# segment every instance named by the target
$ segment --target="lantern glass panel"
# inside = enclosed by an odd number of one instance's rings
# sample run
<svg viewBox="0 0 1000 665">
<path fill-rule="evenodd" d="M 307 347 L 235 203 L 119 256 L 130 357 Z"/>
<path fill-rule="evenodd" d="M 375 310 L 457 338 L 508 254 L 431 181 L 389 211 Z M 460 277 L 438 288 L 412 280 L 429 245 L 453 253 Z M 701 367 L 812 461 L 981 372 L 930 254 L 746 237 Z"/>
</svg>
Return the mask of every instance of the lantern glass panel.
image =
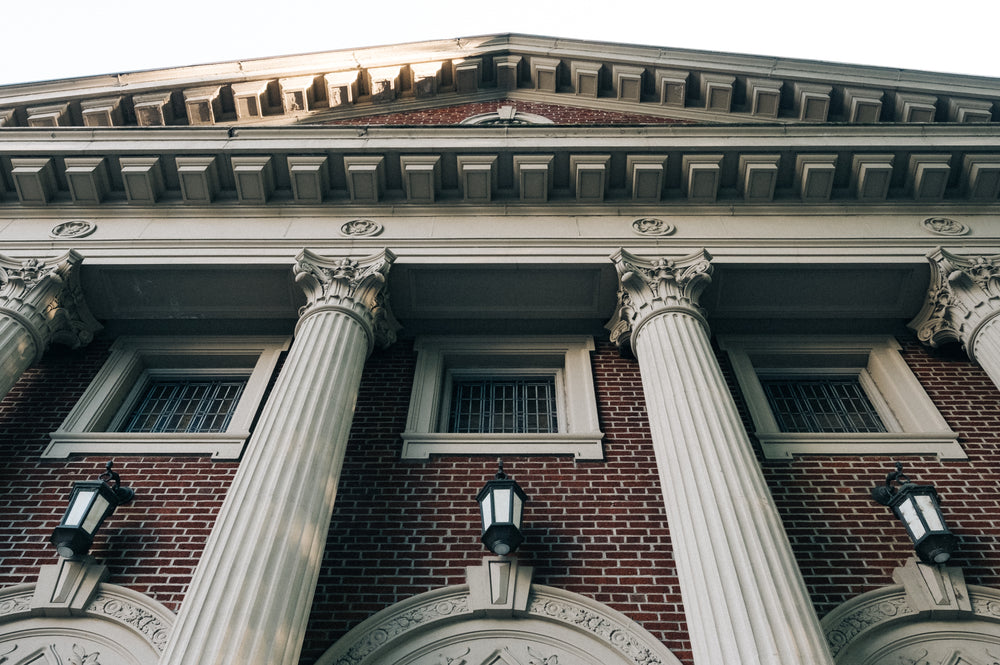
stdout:
<svg viewBox="0 0 1000 665">
<path fill-rule="evenodd" d="M 87 515 L 87 510 L 97 493 L 97 488 L 92 489 L 82 489 L 75 493 L 72 498 L 72 503 L 63 520 L 62 525 L 75 527 L 80 526 Z"/>
<path fill-rule="evenodd" d="M 109 499 L 100 494 L 95 498 L 90 511 L 81 527 L 89 534 L 93 534 L 106 514 L 110 505 Z"/>
<path fill-rule="evenodd" d="M 923 515 L 928 527 L 931 531 L 938 532 L 945 531 L 946 529 L 939 514 L 938 510 L 931 496 L 927 495 L 919 495 L 915 497 L 917 505 Z"/>
<path fill-rule="evenodd" d="M 492 493 L 487 493 L 482 500 L 481 507 L 483 527 L 483 531 L 487 530 L 493 523 L 492 497 Z"/>
<path fill-rule="evenodd" d="M 512 493 L 514 506 L 513 507 L 513 513 L 512 518 L 515 526 L 519 529 L 521 528 L 522 515 L 523 511 L 523 503 L 521 497 L 516 492 Z"/>
<path fill-rule="evenodd" d="M 496 522 L 511 523 L 511 498 L 513 494 L 513 489 L 509 488 L 500 488 L 494 489 L 493 494 L 495 505 Z"/>
<path fill-rule="evenodd" d="M 919 541 L 926 533 L 926 529 L 914 504 L 913 497 L 907 497 L 898 507 L 899 513 L 911 534 L 914 541 Z"/>
</svg>

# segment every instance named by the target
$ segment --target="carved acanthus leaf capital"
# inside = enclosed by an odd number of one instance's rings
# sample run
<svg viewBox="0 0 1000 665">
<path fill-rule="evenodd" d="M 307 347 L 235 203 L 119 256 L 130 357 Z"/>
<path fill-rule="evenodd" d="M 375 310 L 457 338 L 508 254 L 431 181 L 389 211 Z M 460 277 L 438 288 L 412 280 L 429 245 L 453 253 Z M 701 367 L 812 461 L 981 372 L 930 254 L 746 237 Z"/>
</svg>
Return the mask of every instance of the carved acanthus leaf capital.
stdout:
<svg viewBox="0 0 1000 665">
<path fill-rule="evenodd" d="M 101 326 L 92 315 L 86 304 L 80 284 L 79 273 L 83 257 L 73 249 L 63 255 L 46 259 L 32 258 L 21 260 L 0 255 L 0 310 L 28 327 L 38 342 L 40 354 L 51 342 L 60 343 L 75 348 L 88 344 Z"/>
<path fill-rule="evenodd" d="M 374 255 L 358 259 L 347 257 L 338 258 L 324 257 L 305 249 L 298 255 L 294 268 L 295 280 L 306 293 L 307 303 L 299 312 L 302 319 L 317 311 L 333 308 L 347 312 L 359 319 L 368 327 L 375 343 L 384 348 L 395 341 L 396 333 L 401 327 L 392 314 L 388 303 L 387 276 L 395 255 L 387 248 Z"/>
<path fill-rule="evenodd" d="M 959 341 L 964 345 L 971 356 L 976 334 L 985 321 L 1000 313 L 1000 255 L 982 256 L 960 256 L 939 248 L 926 255 L 931 267 L 930 285 L 921 312 L 907 325 L 914 330 L 921 341 L 933 347 L 946 343 Z"/>
<path fill-rule="evenodd" d="M 702 308 L 698 304 L 698 298 L 711 281 L 712 268 L 710 255 L 704 250 L 676 259 L 665 258 L 645 259 L 630 254 L 623 249 L 610 256 L 619 275 L 618 301 L 614 315 L 606 325 L 610 332 L 612 342 L 618 345 L 623 354 L 632 355 L 632 339 L 640 328 L 651 316 L 665 312 L 683 312 L 696 318 L 707 326 Z"/>
</svg>

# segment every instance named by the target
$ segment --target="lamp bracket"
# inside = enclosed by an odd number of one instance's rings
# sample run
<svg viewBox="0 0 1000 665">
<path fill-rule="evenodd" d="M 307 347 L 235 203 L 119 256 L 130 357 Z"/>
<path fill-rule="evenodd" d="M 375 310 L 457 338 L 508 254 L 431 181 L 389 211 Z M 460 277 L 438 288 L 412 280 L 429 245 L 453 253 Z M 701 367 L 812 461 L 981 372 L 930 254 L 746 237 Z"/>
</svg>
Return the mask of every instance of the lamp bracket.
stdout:
<svg viewBox="0 0 1000 665">
<path fill-rule="evenodd" d="M 113 461 L 109 460 L 106 465 L 105 472 L 99 475 L 99 479 L 109 485 L 118 500 L 119 505 L 127 503 L 134 498 L 134 490 L 128 487 L 122 487 L 119 473 L 112 471 Z"/>
<path fill-rule="evenodd" d="M 872 498 L 883 505 L 889 505 L 893 497 L 902 489 L 913 484 L 909 477 L 904 474 L 902 470 L 902 463 L 897 461 L 895 464 L 895 471 L 889 472 L 886 477 L 885 484 L 877 486 L 871 490 Z"/>
</svg>

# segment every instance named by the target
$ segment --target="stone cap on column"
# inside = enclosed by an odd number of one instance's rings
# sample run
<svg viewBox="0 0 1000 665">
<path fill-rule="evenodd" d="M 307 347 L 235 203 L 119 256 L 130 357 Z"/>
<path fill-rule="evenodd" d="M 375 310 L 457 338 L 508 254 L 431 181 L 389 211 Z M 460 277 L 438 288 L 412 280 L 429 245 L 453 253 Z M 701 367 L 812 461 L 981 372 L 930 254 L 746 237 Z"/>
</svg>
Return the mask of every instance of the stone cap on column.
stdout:
<svg viewBox="0 0 1000 665">
<path fill-rule="evenodd" d="M 78 273 L 84 257 L 72 249 L 64 254 L 50 258 L 15 259 L 0 254 L 0 311 L 18 320 L 35 339 L 38 357 L 52 343 L 59 343 L 75 348 L 88 344 L 102 327 L 91 313 L 84 299 Z"/>
<path fill-rule="evenodd" d="M 908 325 L 922 342 L 932 347 L 951 342 L 960 342 L 974 361 L 974 348 L 976 336 L 984 324 L 1000 313 L 1000 255 L 980 256 L 962 256 L 951 253 L 940 247 L 927 254 L 931 269 L 930 285 L 921 311 Z"/>
<path fill-rule="evenodd" d="M 682 312 L 694 317 L 708 329 L 708 325 L 698 301 L 701 294 L 710 282 L 713 269 L 710 254 L 704 249 L 690 255 L 674 259 L 664 257 L 652 259 L 641 258 L 620 249 L 609 257 L 615 265 L 619 278 L 618 300 L 615 312 L 605 327 L 610 331 L 611 341 L 617 345 L 622 354 L 630 357 L 634 356 L 633 341 L 644 323 L 655 315 L 668 312 Z"/>
<path fill-rule="evenodd" d="M 316 312 L 334 310 L 348 314 L 361 324 L 369 341 L 369 353 L 376 345 L 385 349 L 395 341 L 397 331 L 402 328 L 393 315 L 388 303 L 387 276 L 396 255 L 387 249 L 367 257 L 356 259 L 349 257 L 338 258 L 322 256 L 306 249 L 298 255 L 293 269 L 295 280 L 305 292 L 308 303 L 299 310 L 300 322 Z"/>
</svg>

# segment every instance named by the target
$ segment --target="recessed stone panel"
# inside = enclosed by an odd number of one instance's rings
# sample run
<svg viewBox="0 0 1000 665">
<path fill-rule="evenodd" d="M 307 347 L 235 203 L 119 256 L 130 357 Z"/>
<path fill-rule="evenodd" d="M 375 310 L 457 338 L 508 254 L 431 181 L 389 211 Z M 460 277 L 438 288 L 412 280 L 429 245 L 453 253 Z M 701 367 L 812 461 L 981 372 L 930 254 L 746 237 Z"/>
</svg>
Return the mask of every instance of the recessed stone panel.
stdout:
<svg viewBox="0 0 1000 665">
<path fill-rule="evenodd" d="M 123 184 L 127 200 L 131 203 L 151 204 L 156 202 L 164 191 L 164 182 L 159 158 L 154 156 L 148 157 L 138 157 L 124 156 L 119 159 Z"/>
<path fill-rule="evenodd" d="M 897 122 L 914 123 L 929 123 L 934 122 L 936 115 L 936 109 L 937 97 L 932 95 L 898 92 L 896 96 L 895 109 Z"/>
<path fill-rule="evenodd" d="M 244 120 L 260 118 L 264 116 L 265 97 L 268 85 L 268 80 L 237 83 L 231 85 L 238 120 Z"/>
<path fill-rule="evenodd" d="M 963 181 L 964 189 L 969 198 L 976 201 L 995 201 L 1000 193 L 1000 154 L 993 154 L 989 155 L 967 155 L 963 161 Z"/>
<path fill-rule="evenodd" d="M 746 82 L 747 106 L 753 115 L 772 118 L 776 118 L 779 112 L 780 104 L 782 81 L 771 79 L 748 78 Z"/>
<path fill-rule="evenodd" d="M 796 161 L 796 186 L 803 201 L 810 202 L 821 202 L 830 200 L 835 178 L 837 155 L 833 154 L 819 154 L 817 155 L 798 155 Z"/>
<path fill-rule="evenodd" d="M 979 123 L 990 122 L 992 119 L 992 113 L 993 101 L 985 100 L 951 98 L 948 103 L 948 118 L 950 122 L 971 123 Z"/>
<path fill-rule="evenodd" d="M 460 94 L 474 93 L 478 91 L 482 78 L 482 69 L 483 67 L 481 58 L 470 58 L 454 63 L 454 74 L 456 91 Z"/>
<path fill-rule="evenodd" d="M 616 64 L 612 66 L 612 76 L 618 99 L 624 101 L 635 103 L 641 102 L 643 87 L 643 81 L 645 74 L 645 68 L 641 67 L 622 65 Z"/>
<path fill-rule="evenodd" d="M 185 105 L 189 125 L 213 125 L 221 114 L 220 86 L 209 86 L 184 90 Z"/>
<path fill-rule="evenodd" d="M 232 156 L 231 161 L 238 199 L 243 203 L 264 204 L 274 191 L 274 179 L 272 161 L 270 156 Z"/>
<path fill-rule="evenodd" d="M 215 156 L 177 156 L 176 162 L 178 178 L 184 203 L 203 204 L 209 203 L 216 198 L 219 190 L 219 180 Z"/>
<path fill-rule="evenodd" d="M 738 167 L 738 187 L 744 197 L 745 201 L 750 203 L 769 202 L 773 199 L 778 173 L 779 155 L 740 155 Z"/>
<path fill-rule="evenodd" d="M 627 191 L 633 201 L 641 201 L 654 202 L 660 200 L 663 189 L 665 169 L 667 159 L 667 155 L 628 155 L 626 159 L 626 185 Z"/>
<path fill-rule="evenodd" d="M 69 103 L 62 104 L 57 104 L 33 107 L 29 107 L 26 112 L 28 120 L 29 127 L 55 127 L 69 125 L 68 111 Z"/>
<path fill-rule="evenodd" d="M 307 112 L 313 109 L 315 105 L 315 76 L 300 76 L 278 79 L 279 87 L 282 103 L 283 113 L 290 114 Z"/>
<path fill-rule="evenodd" d="M 405 155 L 400 157 L 400 165 L 403 181 L 404 192 L 409 202 L 414 203 L 433 203 L 441 187 L 440 164 L 441 159 L 440 155 Z"/>
<path fill-rule="evenodd" d="M 531 57 L 530 62 L 531 74 L 535 89 L 541 91 L 555 93 L 558 87 L 558 72 L 561 61 L 558 59 L 549 58 Z"/>
<path fill-rule="evenodd" d="M 70 193 L 74 203 L 81 204 L 96 204 L 102 202 L 108 191 L 108 180 L 107 167 L 103 157 L 66 157 L 65 162 L 65 174 Z"/>
<path fill-rule="evenodd" d="M 716 201 L 720 181 L 722 155 L 716 154 L 714 155 L 683 155 L 682 160 L 682 190 L 690 202 L 709 203 Z"/>
<path fill-rule="evenodd" d="M 571 61 L 570 65 L 572 82 L 577 95 L 596 98 L 598 96 L 600 88 L 600 79 L 602 64 L 598 62 L 580 61 Z"/>
<path fill-rule="evenodd" d="M 440 86 L 441 76 L 442 62 L 432 62 L 428 63 L 412 64 L 409 69 L 412 80 L 411 89 L 415 97 L 419 98 L 430 97 L 437 94 Z"/>
<path fill-rule="evenodd" d="M 84 125 L 91 127 L 106 127 L 122 125 L 122 116 L 120 107 L 121 97 L 106 98 L 80 101 L 80 107 Z"/>
<path fill-rule="evenodd" d="M 334 108 L 347 105 L 352 104 L 356 101 L 358 94 L 358 84 L 359 72 L 356 70 L 352 71 L 327 73 L 324 77 L 326 88 L 329 108 Z"/>
<path fill-rule="evenodd" d="M 52 200 L 56 194 L 57 188 L 53 164 L 51 158 L 11 158 L 12 169 L 11 174 L 20 202 L 26 204 L 45 204 Z"/>
<path fill-rule="evenodd" d="M 136 95 L 133 99 L 133 107 L 138 126 L 163 126 L 171 124 L 174 118 L 171 102 L 171 96 L 169 92 Z"/>
<path fill-rule="evenodd" d="M 950 170 L 950 155 L 922 154 L 913 154 L 910 158 L 907 176 L 907 186 L 916 201 L 935 201 L 943 199 L 949 178 Z"/>
<path fill-rule="evenodd" d="M 712 111 L 729 112 L 731 108 L 735 77 L 730 75 L 703 73 L 701 77 L 701 96 L 705 103 L 705 109 Z"/>
<path fill-rule="evenodd" d="M 352 203 L 375 203 L 379 201 L 385 188 L 384 157 L 380 156 L 345 156 L 344 161 L 349 193 Z"/>
<path fill-rule="evenodd" d="M 497 187 L 497 155 L 477 155 L 467 156 L 459 155 L 457 161 L 459 176 L 459 191 L 466 202 L 485 203 L 490 202 Z"/>
<path fill-rule="evenodd" d="M 886 199 L 891 182 L 893 167 L 893 154 L 877 154 L 875 155 L 855 155 L 852 165 L 852 188 L 858 201 L 882 201 Z"/>
<path fill-rule="evenodd" d="M 517 88 L 520 77 L 519 72 L 523 58 L 519 55 L 506 55 L 502 56 L 497 56 L 493 59 L 496 72 L 497 87 L 501 90 L 513 90 Z"/>
<path fill-rule="evenodd" d="M 288 156 L 287 161 L 290 182 L 294 201 L 298 203 L 320 204 L 327 194 L 329 187 L 329 175 L 328 158 L 324 156 Z"/>
<path fill-rule="evenodd" d="M 603 201 L 609 176 L 610 155 L 570 155 L 570 186 L 571 192 L 579 202 L 599 203 Z"/>
<path fill-rule="evenodd" d="M 399 82 L 401 70 L 400 66 L 374 68 L 366 70 L 368 82 L 368 88 L 372 103 L 386 103 L 395 100 L 399 91 Z"/>
<path fill-rule="evenodd" d="M 833 86 L 796 82 L 793 86 L 793 101 L 794 109 L 801 121 L 820 122 L 827 122 L 830 104 L 830 96 Z"/>
<path fill-rule="evenodd" d="M 522 202 L 543 203 L 548 200 L 552 188 L 551 173 L 554 155 L 515 155 L 513 159 L 515 178 L 515 192 Z"/>
<path fill-rule="evenodd" d="M 669 106 L 681 107 L 685 106 L 687 93 L 687 83 L 689 76 L 689 72 L 680 70 L 662 69 L 656 69 L 655 74 L 656 90 L 661 104 Z"/>
<path fill-rule="evenodd" d="M 865 88 L 848 88 L 843 89 L 843 115 L 848 122 L 859 123 L 874 123 L 880 120 L 881 114 L 883 93 L 881 90 Z"/>
</svg>

